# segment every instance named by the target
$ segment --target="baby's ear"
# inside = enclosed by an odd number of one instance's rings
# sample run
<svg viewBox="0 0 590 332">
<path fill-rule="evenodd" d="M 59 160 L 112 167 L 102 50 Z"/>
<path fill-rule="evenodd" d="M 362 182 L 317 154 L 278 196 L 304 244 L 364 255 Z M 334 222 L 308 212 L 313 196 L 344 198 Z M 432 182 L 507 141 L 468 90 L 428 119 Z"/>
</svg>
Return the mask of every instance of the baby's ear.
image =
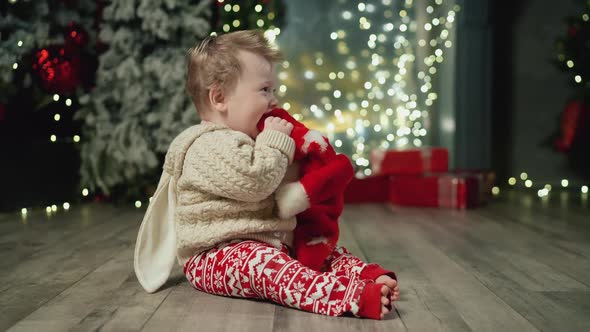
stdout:
<svg viewBox="0 0 590 332">
<path fill-rule="evenodd" d="M 224 91 L 219 85 L 214 85 L 209 89 L 208 94 L 209 102 L 211 106 L 212 110 L 223 113 L 227 111 L 227 99 Z"/>
</svg>

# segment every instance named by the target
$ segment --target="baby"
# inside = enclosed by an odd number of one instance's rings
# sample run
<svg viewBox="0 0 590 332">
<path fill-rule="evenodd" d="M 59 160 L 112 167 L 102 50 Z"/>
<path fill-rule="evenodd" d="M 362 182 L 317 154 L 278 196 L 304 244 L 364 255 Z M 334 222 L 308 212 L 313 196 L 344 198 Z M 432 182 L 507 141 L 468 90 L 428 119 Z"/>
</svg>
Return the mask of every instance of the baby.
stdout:
<svg viewBox="0 0 590 332">
<path fill-rule="evenodd" d="M 167 153 L 162 178 L 141 226 L 135 253 L 135 271 L 143 287 L 150 292 L 156 291 L 167 279 L 171 265 L 171 254 L 182 266 L 187 279 L 196 289 L 213 294 L 235 297 L 265 299 L 283 305 L 325 315 L 338 316 L 348 313 L 361 317 L 380 319 L 392 309 L 392 301 L 399 300 L 399 289 L 395 274 L 375 264 L 366 264 L 342 247 L 337 247 L 328 258 L 322 271 L 313 270 L 301 264 L 292 253 L 293 233 L 297 218 L 278 212 L 274 192 L 283 184 L 298 180 L 297 164 L 293 162 L 295 145 L 290 135 L 294 125 L 278 117 L 266 117 L 262 131 L 258 131 L 258 123 L 264 115 L 276 107 L 274 66 L 281 58 L 279 53 L 270 47 L 260 31 L 239 31 L 218 36 L 210 36 L 189 53 L 187 91 L 199 113 L 201 123 L 187 129 L 174 139 Z"/>
</svg>

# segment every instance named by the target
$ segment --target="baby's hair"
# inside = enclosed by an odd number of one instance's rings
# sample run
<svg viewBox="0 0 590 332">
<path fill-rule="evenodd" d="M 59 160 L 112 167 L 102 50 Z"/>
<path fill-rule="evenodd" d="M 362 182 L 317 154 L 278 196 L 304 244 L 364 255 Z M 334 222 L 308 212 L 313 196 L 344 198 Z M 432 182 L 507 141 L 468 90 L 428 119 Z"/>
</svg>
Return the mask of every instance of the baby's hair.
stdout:
<svg viewBox="0 0 590 332">
<path fill-rule="evenodd" d="M 186 90 L 196 108 L 200 111 L 201 107 L 208 105 L 208 90 L 215 86 L 225 91 L 232 91 L 242 71 L 242 65 L 237 56 L 239 51 L 247 51 L 262 56 L 273 65 L 283 59 L 279 51 L 271 47 L 268 41 L 260 30 L 243 30 L 220 35 L 212 35 L 205 38 L 197 47 L 189 49 L 186 86 Z"/>
</svg>

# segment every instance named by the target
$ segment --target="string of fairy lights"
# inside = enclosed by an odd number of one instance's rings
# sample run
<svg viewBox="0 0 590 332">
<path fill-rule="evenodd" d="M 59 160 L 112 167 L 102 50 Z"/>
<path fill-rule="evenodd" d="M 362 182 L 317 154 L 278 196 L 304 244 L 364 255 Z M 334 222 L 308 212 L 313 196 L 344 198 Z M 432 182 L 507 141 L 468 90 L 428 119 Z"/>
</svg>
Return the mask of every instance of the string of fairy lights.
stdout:
<svg viewBox="0 0 590 332">
<path fill-rule="evenodd" d="M 432 1 L 425 9 L 417 8 L 413 0 L 394 3 L 390 0 L 383 0 L 372 3 L 362 2 L 348 6 L 342 4 L 342 10 L 338 16 L 340 25 L 324 37 L 331 49 L 310 53 L 301 53 L 295 60 L 284 62 L 278 74 L 280 80 L 279 97 L 286 97 L 282 106 L 309 127 L 325 132 L 339 152 L 349 155 L 356 166 L 358 176 L 372 175 L 370 152 L 376 149 L 400 148 L 410 146 L 419 147 L 428 144 L 429 114 L 438 97 L 436 75 L 444 61 L 445 52 L 454 45 L 450 38 L 454 26 L 455 17 L 460 7 L 441 0 Z"/>
<path fill-rule="evenodd" d="M 424 11 L 416 7 L 414 0 L 407 0 L 395 3 L 391 0 L 355 3 L 353 8 L 343 8 L 338 17 L 341 25 L 324 37 L 332 49 L 313 52 L 302 52 L 295 58 L 282 63 L 278 72 L 279 81 L 278 94 L 282 99 L 282 107 L 292 113 L 294 117 L 310 127 L 324 132 L 339 152 L 350 156 L 357 168 L 357 176 L 371 176 L 370 152 L 376 149 L 401 148 L 409 146 L 418 147 L 428 144 L 430 113 L 438 98 L 437 74 L 445 59 L 445 52 L 453 47 L 452 35 L 456 16 L 460 9 L 458 5 L 440 0 L 431 1 Z M 277 14 L 271 12 L 266 13 L 265 19 L 257 19 L 256 26 L 264 28 L 266 38 L 276 47 L 280 47 L 281 29 L 271 23 Z M 533 181 L 524 171 L 520 176 L 521 183 L 513 176 L 507 180 L 508 186 L 536 190 Z M 236 19 L 221 26 L 223 33 L 243 28 L 243 22 Z M 45 210 L 48 215 L 55 213 L 62 208 L 67 211 L 71 208 L 69 202 L 47 206 Z M 536 191 L 539 197 L 547 197 L 553 189 L 550 184 L 546 184 Z M 228 13 L 243 10 L 240 5 L 226 3 L 222 9 Z M 587 198 L 588 186 L 584 185 L 580 190 L 583 198 Z M 568 180 L 562 179 L 561 187 L 570 190 Z M 495 196 L 500 195 L 500 186 L 494 186 L 492 192 Z M 89 189 L 85 188 L 80 191 L 83 197 L 90 195 Z M 30 210 L 22 207 L 21 214 L 25 219 Z M 263 6 L 259 4 L 253 8 L 258 13 L 263 12 Z M 81 137 L 75 134 L 70 142 L 78 143 Z M 63 100 L 68 107 L 73 103 L 70 97 Z M 138 200 L 133 203 L 136 208 L 141 208 L 143 203 Z M 55 93 L 53 100 L 58 103 L 61 97 Z M 57 137 L 51 134 L 50 141 L 56 143 Z M 53 119 L 59 123 L 60 115 L 56 113 Z M 225 0 L 216 0 L 223 5 Z M 18 69 L 18 62 L 12 68 Z"/>
<path fill-rule="evenodd" d="M 80 135 L 74 135 L 70 138 L 64 138 L 64 141 L 77 143 L 80 142 Z M 62 99 L 64 103 L 67 107 L 71 107 L 73 103 L 72 97 L 66 97 Z M 62 98 L 58 93 L 52 95 L 52 100 L 55 102 L 59 102 Z M 58 138 L 54 133 L 49 136 L 49 140 L 54 143 L 57 142 Z M 58 112 L 53 115 L 54 122 L 58 122 L 61 120 L 61 116 Z M 17 47 L 22 48 L 25 42 L 22 40 L 17 40 Z M 19 67 L 18 61 L 13 63 L 12 69 L 16 71 Z M 16 0 L 10 2 L 15 4 Z"/>
<path fill-rule="evenodd" d="M 564 47 L 563 43 L 558 43 L 558 48 L 560 52 L 557 56 L 558 61 L 566 65 L 569 70 L 572 74 L 572 78 L 575 83 L 582 85 L 585 83 L 584 80 L 579 71 L 580 68 L 576 67 L 573 59 L 568 58 L 564 53 Z M 581 15 L 582 21 L 587 22 L 590 20 L 590 16 L 588 13 L 584 13 Z"/>
<path fill-rule="evenodd" d="M 54 204 L 50 205 L 45 208 L 46 213 L 50 215 L 58 211 L 60 207 L 65 211 L 69 210 L 72 205 L 68 202 L 64 202 L 60 205 Z M 72 97 L 69 96 L 64 98 L 57 93 L 52 96 L 53 102 L 60 102 L 60 99 L 63 99 L 63 102 L 68 108 L 72 106 L 73 102 Z M 71 137 L 61 137 L 59 140 L 62 143 L 79 143 L 81 139 L 80 135 L 75 134 Z M 22 208 L 20 212 L 24 222 L 26 218 L 31 209 L 29 208 Z M 58 143 L 58 137 L 56 134 L 51 134 L 48 138 L 50 142 L 54 143 Z M 61 119 L 61 114 L 57 112 L 53 114 L 53 120 L 57 123 L 59 123 Z M 88 189 L 82 189 L 82 196 L 88 196 L 89 194 Z M 12 66 L 13 70 L 17 70 L 19 66 L 17 61 Z M 21 39 L 17 43 L 17 47 L 22 47 L 24 43 Z"/>
<path fill-rule="evenodd" d="M 537 190 L 537 196 L 542 197 L 540 198 L 547 197 L 554 189 L 554 187 L 559 188 L 563 190 L 571 190 L 569 180 L 564 178 L 557 184 L 553 184 L 546 183 L 541 186 L 535 186 L 534 181 L 529 176 L 527 172 L 521 172 L 518 178 L 514 176 L 508 178 L 507 183 L 509 187 L 518 187 L 533 190 Z M 583 198 L 587 198 L 587 195 L 589 191 L 589 185 L 579 185 L 579 191 Z M 496 195 L 500 194 L 500 189 L 497 185 L 492 188 L 492 194 Z"/>
<path fill-rule="evenodd" d="M 280 29 L 273 24 L 277 15 L 272 11 L 268 5 L 258 4 L 254 6 L 254 11 L 259 14 L 255 23 L 257 27 L 265 29 L 265 35 L 271 42 L 275 42 L 276 36 L 280 34 Z M 49 135 L 49 141 L 53 143 L 79 143 L 81 139 L 80 135 L 73 135 L 71 138 L 67 137 L 59 137 L 55 134 Z M 69 202 L 49 205 L 44 208 L 48 216 L 57 212 L 61 209 L 67 211 L 72 207 Z M 233 19 L 230 24 L 226 23 L 221 27 L 224 33 L 233 30 L 240 30 L 243 26 L 243 22 L 238 19 Z M 230 4 L 223 0 L 217 0 L 220 4 L 224 4 L 222 9 L 227 13 L 233 12 L 238 13 L 242 9 L 239 4 Z M 67 107 L 71 107 L 74 101 L 71 96 L 64 97 L 57 93 L 52 95 L 52 100 L 57 103 L 62 99 Z M 22 220 L 26 222 L 26 218 L 34 209 L 25 207 L 20 210 Z M 92 194 L 88 188 L 84 188 L 80 191 L 83 198 L 88 197 Z M 61 116 L 57 111 L 52 117 L 57 124 L 61 120 Z M 133 203 L 136 208 L 141 208 L 143 205 L 143 201 L 137 200 Z M 19 68 L 18 60 L 12 65 L 13 71 Z M 16 46 L 22 47 L 25 43 L 19 39 Z M 10 0 L 10 3 L 15 3 L 17 0 Z M 218 32 L 213 32 L 210 34 L 215 34 Z M 149 201 L 152 201 L 150 196 Z"/>
</svg>

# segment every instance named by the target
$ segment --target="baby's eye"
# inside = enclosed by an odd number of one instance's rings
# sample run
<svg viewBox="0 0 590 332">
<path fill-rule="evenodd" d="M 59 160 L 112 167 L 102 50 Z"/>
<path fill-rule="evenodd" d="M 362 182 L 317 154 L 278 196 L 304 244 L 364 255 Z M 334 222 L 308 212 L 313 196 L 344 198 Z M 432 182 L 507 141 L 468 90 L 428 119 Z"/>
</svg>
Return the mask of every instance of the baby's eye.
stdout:
<svg viewBox="0 0 590 332">
<path fill-rule="evenodd" d="M 262 91 L 266 92 L 270 92 L 271 91 L 270 87 L 265 87 L 261 89 L 263 90 Z"/>
</svg>

